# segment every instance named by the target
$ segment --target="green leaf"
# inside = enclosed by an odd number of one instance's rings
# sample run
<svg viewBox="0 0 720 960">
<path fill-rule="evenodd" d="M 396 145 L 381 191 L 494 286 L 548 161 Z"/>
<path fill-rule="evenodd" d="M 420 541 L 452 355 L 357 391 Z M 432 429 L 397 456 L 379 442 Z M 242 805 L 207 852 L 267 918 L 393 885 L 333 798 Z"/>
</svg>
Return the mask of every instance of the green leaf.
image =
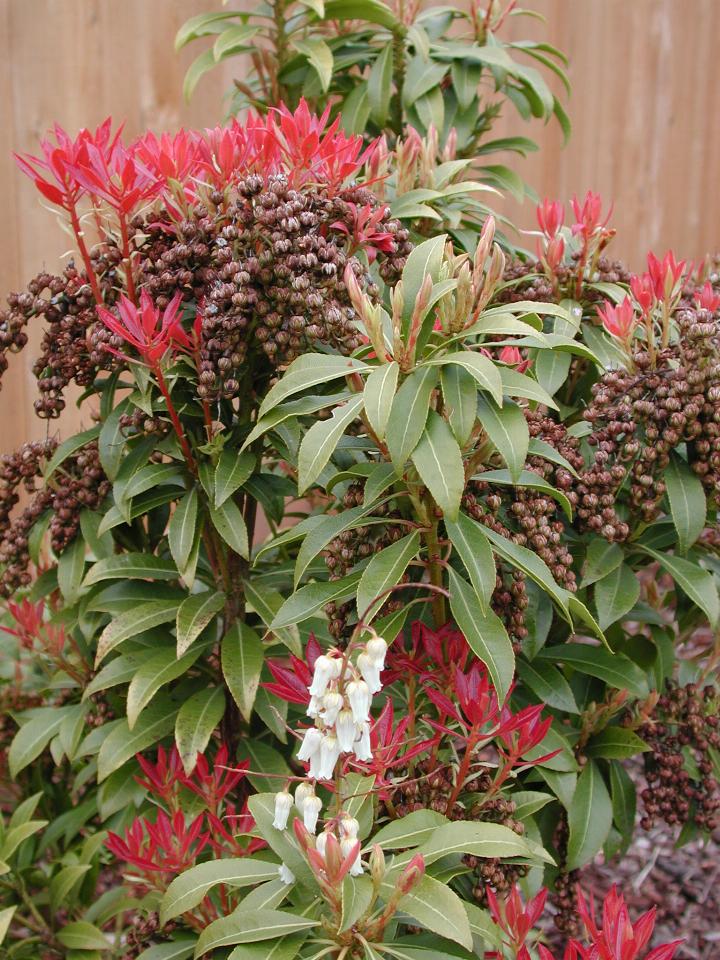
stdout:
<svg viewBox="0 0 720 960">
<path fill-rule="evenodd" d="M 339 933 L 349 929 L 367 912 L 373 899 L 373 883 L 371 878 L 366 875 L 355 877 L 347 875 L 342 882 L 342 910 Z"/>
<path fill-rule="evenodd" d="M 248 42 L 259 32 L 260 28 L 245 24 L 232 26 L 222 31 L 215 42 L 213 48 L 214 61 L 219 62 L 230 56 L 249 49 Z"/>
<path fill-rule="evenodd" d="M 143 952 L 138 956 L 137 960 L 186 960 L 193 956 L 196 942 L 196 937 L 179 939 L 152 946 Z"/>
<path fill-rule="evenodd" d="M 177 600 L 152 600 L 137 604 L 135 608 L 122 613 L 108 624 L 99 638 L 95 662 L 96 666 L 106 657 L 109 652 L 125 641 L 155 627 L 175 620 L 177 609 Z"/>
<path fill-rule="evenodd" d="M 198 498 L 197 489 L 193 488 L 180 500 L 172 514 L 168 527 L 168 542 L 170 551 L 179 571 L 184 572 L 187 566 L 194 542 L 197 523 L 198 509 Z"/>
<path fill-rule="evenodd" d="M 617 726 L 609 726 L 599 733 L 591 737 L 585 750 L 586 756 L 594 758 L 598 757 L 606 759 L 625 759 L 647 751 L 651 748 L 635 733 L 629 729 Z"/>
<path fill-rule="evenodd" d="M 379 0 L 325 0 L 325 19 L 358 20 L 375 23 L 390 29 L 398 26 L 398 20 L 390 8 Z"/>
<path fill-rule="evenodd" d="M 527 457 L 529 442 L 529 428 L 521 408 L 511 401 L 507 401 L 504 407 L 499 407 L 481 394 L 478 398 L 478 416 L 487 434 L 507 465 L 512 482 L 518 482 Z"/>
<path fill-rule="evenodd" d="M 434 364 L 457 364 L 467 371 L 475 380 L 482 389 L 488 392 L 499 408 L 503 406 L 503 386 L 499 368 L 488 357 L 469 351 L 461 351 L 456 353 L 450 353 L 430 362 Z"/>
<path fill-rule="evenodd" d="M 290 365 L 281 380 L 273 386 L 261 403 L 259 416 L 263 416 L 288 397 L 316 385 L 329 383 L 333 380 L 356 373 L 369 372 L 372 368 L 366 364 L 353 358 L 318 354 L 309 354 L 299 358 Z"/>
<path fill-rule="evenodd" d="M 568 600 L 567 593 L 555 581 L 549 568 L 544 561 L 529 549 L 508 540 L 488 527 L 483 530 L 493 546 L 493 551 L 514 566 L 520 569 L 542 589 L 550 595 L 560 609 L 568 616 Z"/>
<path fill-rule="evenodd" d="M 193 594 L 183 601 L 177 611 L 176 624 L 177 648 L 177 657 L 182 656 L 225 604 L 225 596 L 222 592 L 210 591 L 204 591 L 203 593 Z"/>
<path fill-rule="evenodd" d="M 208 509 L 211 521 L 214 527 L 223 539 L 234 552 L 245 559 L 249 559 L 249 544 L 246 524 L 240 509 L 232 500 L 228 499 L 221 506 L 216 508 L 208 504 Z"/>
<path fill-rule="evenodd" d="M 514 486 L 539 490 L 556 500 L 570 521 L 572 518 L 572 506 L 567 496 L 552 485 L 532 470 L 520 470 L 517 476 L 513 477 L 509 470 L 490 470 L 476 475 L 476 479 L 482 477 L 483 482 L 508 486 Z"/>
<path fill-rule="evenodd" d="M 477 408 L 477 392 L 474 379 L 464 368 L 455 364 L 449 364 L 441 368 L 441 382 L 443 394 L 444 408 L 451 428 L 461 447 L 468 441 L 476 418 Z"/>
<path fill-rule="evenodd" d="M 520 659 L 517 663 L 517 672 L 523 683 L 543 702 L 553 708 L 569 713 L 576 714 L 580 712 L 570 686 L 564 676 L 553 665 L 541 662 L 536 659 L 530 662 Z"/>
<path fill-rule="evenodd" d="M 396 394 L 392 404 L 387 426 L 387 443 L 391 458 L 397 474 L 401 474 L 407 460 L 415 448 L 423 433 L 428 416 L 431 396 L 437 381 L 436 371 L 429 367 L 421 367 L 408 376 Z"/>
<path fill-rule="evenodd" d="M 213 887 L 219 884 L 226 884 L 236 889 L 253 885 L 277 878 L 278 865 L 254 856 L 246 858 L 217 859 L 202 863 L 184 871 L 172 881 L 162 898 L 160 908 L 160 922 L 163 926 L 176 917 L 195 908 Z"/>
<path fill-rule="evenodd" d="M 213 732 L 222 718 L 225 710 L 225 695 L 222 687 L 214 687 L 198 692 L 185 701 L 178 712 L 175 727 L 175 740 L 185 772 L 188 776 L 195 767 L 198 753 L 203 753 Z"/>
<path fill-rule="evenodd" d="M 82 537 L 78 537 L 63 551 L 58 563 L 58 585 L 66 603 L 69 607 L 79 598 L 83 576 L 86 552 L 86 545 Z"/>
<path fill-rule="evenodd" d="M 40 755 L 50 741 L 57 733 L 68 712 L 68 708 L 50 708 L 44 708 L 41 713 L 33 714 L 33 718 L 23 723 L 19 730 L 14 737 L 8 752 L 8 762 L 10 775 L 14 779 L 27 766 Z"/>
<path fill-rule="evenodd" d="M 197 15 L 187 20 L 178 31 L 175 38 L 175 48 L 176 52 L 195 39 L 217 32 L 217 26 L 219 22 L 236 17 L 239 13 L 235 10 L 222 12 Z"/>
<path fill-rule="evenodd" d="M 338 513 L 322 517 L 308 517 L 303 532 L 307 531 L 297 555 L 294 574 L 294 586 L 298 585 L 313 560 L 330 542 L 344 532 L 367 523 L 367 519 L 373 507 L 363 504 Z M 302 520 L 298 527 L 306 522 Z"/>
<path fill-rule="evenodd" d="M 308 60 L 318 75 L 323 93 L 327 92 L 332 78 L 334 61 L 332 51 L 325 41 L 319 37 L 313 37 L 308 39 L 293 38 L 291 42 L 293 47 Z"/>
<path fill-rule="evenodd" d="M 53 877 L 49 885 L 49 895 L 51 910 L 56 911 L 63 905 L 73 889 L 91 868 L 91 864 L 75 864 L 63 868 Z"/>
<path fill-rule="evenodd" d="M 222 452 L 214 474 L 214 507 L 219 507 L 242 486 L 251 475 L 256 465 L 256 458 L 254 454 L 248 451 L 240 452 L 233 448 L 226 447 Z"/>
<path fill-rule="evenodd" d="M 639 548 L 653 557 L 690 599 L 694 603 L 704 612 L 712 626 L 716 625 L 720 616 L 720 599 L 713 575 L 695 563 L 684 559 L 666 554 L 662 554 L 648 547 Z"/>
<path fill-rule="evenodd" d="M 496 566 L 491 546 L 484 532 L 484 527 L 461 512 L 455 521 L 445 518 L 445 526 L 447 534 L 457 552 L 468 574 L 483 611 L 488 609 L 496 584 Z"/>
<path fill-rule="evenodd" d="M 399 909 L 414 919 L 418 924 L 439 935 L 460 944 L 468 949 L 472 949 L 472 936 L 468 919 L 461 900 L 447 885 L 426 875 L 410 893 L 402 897 L 399 902 Z M 394 885 L 385 881 L 381 887 L 382 896 L 387 899 L 394 893 Z"/>
<path fill-rule="evenodd" d="M 49 480 L 57 469 L 67 458 L 98 438 L 100 433 L 100 425 L 96 425 L 90 429 L 74 435 L 59 445 L 45 467 L 44 472 L 44 476 L 45 480 Z"/>
<path fill-rule="evenodd" d="M 601 849 L 608 835 L 612 822 L 612 803 L 598 766 L 591 760 L 586 765 L 577 781 L 577 787 L 568 812 L 569 836 L 567 854 L 567 871 L 576 870 L 588 863 Z"/>
<path fill-rule="evenodd" d="M 66 924 L 56 935 L 58 941 L 69 950 L 99 950 L 103 951 L 111 949 L 111 943 L 97 927 L 86 921 L 81 920 Z"/>
<path fill-rule="evenodd" d="M 209 48 L 198 56 L 187 70 L 183 83 L 183 97 L 186 103 L 189 103 L 200 79 L 211 69 L 216 66 L 216 62 L 213 49 Z"/>
<path fill-rule="evenodd" d="M 48 820 L 29 820 L 25 822 L 9 829 L 0 847 L 0 859 L 3 863 L 9 861 L 13 855 L 23 842 L 41 830 L 48 825 Z"/>
<path fill-rule="evenodd" d="M 405 339 L 408 335 L 410 322 L 417 299 L 426 277 L 430 276 L 434 283 L 440 279 L 440 272 L 444 257 L 447 235 L 443 234 L 424 241 L 414 247 L 408 257 L 402 273 L 403 304 L 403 315 L 402 334 Z M 421 351 L 427 338 L 423 332 L 423 336 L 418 338 L 418 350 Z"/>
<path fill-rule="evenodd" d="M 379 844 L 383 849 L 404 849 L 418 847 L 431 839 L 436 829 L 448 822 L 447 818 L 441 814 L 428 809 L 420 809 L 385 825 L 372 838 L 371 845 Z"/>
<path fill-rule="evenodd" d="M 396 360 L 377 368 L 367 378 L 364 390 L 364 407 L 369 423 L 379 440 L 384 440 L 389 416 L 397 385 L 399 373 L 399 366 Z"/>
<path fill-rule="evenodd" d="M 503 858 L 518 857 L 534 859 L 536 850 L 526 840 L 507 827 L 493 823 L 465 821 L 448 822 L 435 828 L 431 837 L 419 850 L 427 865 L 435 862 L 450 854 L 470 855 L 482 858 Z M 553 862 L 551 858 L 543 852 L 543 858 L 549 862 Z M 410 860 L 412 855 L 406 854 L 403 859 Z"/>
<path fill-rule="evenodd" d="M 130 682 L 127 693 L 126 710 L 128 727 L 132 730 L 143 709 L 147 706 L 161 687 L 180 676 L 193 664 L 200 654 L 202 648 L 198 647 L 177 659 L 175 648 L 169 647 L 158 650 L 144 660 Z"/>
<path fill-rule="evenodd" d="M 261 638 L 249 625 L 241 621 L 235 621 L 223 638 L 221 646 L 221 662 L 223 675 L 232 696 L 246 722 L 250 722 L 264 659 L 264 648 Z"/>
<path fill-rule="evenodd" d="M 130 759 L 152 746 L 172 731 L 178 708 L 165 696 L 157 698 L 147 706 L 131 731 L 125 718 L 120 720 L 103 741 L 98 754 L 97 764 L 98 772 L 97 778 L 100 783 Z"/>
<path fill-rule="evenodd" d="M 301 495 L 315 482 L 334 452 L 337 445 L 348 426 L 360 415 L 363 405 L 363 395 L 359 394 L 341 405 L 335 408 L 330 419 L 318 421 L 309 429 L 300 446 L 298 461 L 298 491 Z"/>
<path fill-rule="evenodd" d="M 578 643 L 568 643 L 549 647 L 545 647 L 535 655 L 534 662 L 541 660 L 564 663 L 581 672 L 602 680 L 617 689 L 626 689 L 634 696 L 641 698 L 647 696 L 648 688 L 644 672 L 626 656 L 620 653 L 613 653 L 602 647 Z"/>
<path fill-rule="evenodd" d="M 84 587 L 106 580 L 121 579 L 173 580 L 178 578 L 178 570 L 172 561 L 149 554 L 139 553 L 126 553 L 111 556 L 94 563 L 83 580 Z"/>
<path fill-rule="evenodd" d="M 343 391 L 339 393 L 321 396 L 307 396 L 275 407 L 268 413 L 261 417 L 245 440 L 241 449 L 241 454 L 256 439 L 271 430 L 276 428 L 288 419 L 298 417 L 332 407 L 352 397 L 350 391 Z"/>
<path fill-rule="evenodd" d="M 250 910 L 243 910 L 241 905 L 234 913 L 210 924 L 203 930 L 196 947 L 196 957 L 200 957 L 219 947 L 237 944 L 271 940 L 301 931 L 307 930 L 319 925 L 319 921 L 308 919 L 293 913 L 268 909 Z"/>
<path fill-rule="evenodd" d="M 554 409 L 559 408 L 547 391 L 531 377 L 520 373 L 508 367 L 500 367 L 499 369 L 504 395 L 529 399 Z"/>
<path fill-rule="evenodd" d="M 393 65 L 393 45 L 391 40 L 385 45 L 373 64 L 368 77 L 367 84 L 368 101 L 370 106 L 370 115 L 373 121 L 380 127 L 384 127 L 387 119 L 393 87 L 392 79 Z"/>
<path fill-rule="evenodd" d="M 535 361 L 535 374 L 539 382 L 552 397 L 567 379 L 572 358 L 570 354 L 547 350 L 540 350 Z"/>
<path fill-rule="evenodd" d="M 678 544 L 681 553 L 685 554 L 698 538 L 706 525 L 707 505 L 705 493 L 701 480 L 677 454 L 673 454 L 664 475 L 671 515 L 678 534 Z"/>
<path fill-rule="evenodd" d="M 357 604 L 358 614 L 366 623 L 375 616 L 380 608 L 389 597 L 385 592 L 389 588 L 399 583 L 410 562 L 418 554 L 420 538 L 419 532 L 415 531 L 392 544 L 374 555 L 363 572 L 357 589 Z M 375 608 L 368 614 L 371 604 Z M 378 597 L 383 598 L 375 604 Z"/>
<path fill-rule="evenodd" d="M 264 585 L 260 586 L 251 579 L 244 579 L 243 584 L 243 589 L 248 602 L 268 629 L 284 602 L 282 595 L 277 591 Z M 302 649 L 297 628 L 293 622 L 288 628 L 284 629 L 275 628 L 273 631 L 279 640 L 294 653 L 298 656 L 302 656 Z"/>
<path fill-rule="evenodd" d="M 528 450 L 529 455 L 540 457 L 561 467 L 577 478 L 579 475 L 575 469 L 569 461 L 555 450 L 549 443 L 538 438 L 531 437 Z"/>
<path fill-rule="evenodd" d="M 598 614 L 598 622 L 603 630 L 617 621 L 622 619 L 635 606 L 640 594 L 640 584 L 633 570 L 627 565 L 622 563 L 604 577 L 595 583 L 594 594 L 595 604 Z"/>
<path fill-rule="evenodd" d="M 613 822 L 622 835 L 627 846 L 634 834 L 635 824 L 637 799 L 635 785 L 622 764 L 618 762 L 614 762 L 609 765 L 612 806 L 613 812 Z"/>
<path fill-rule="evenodd" d="M 521 791 L 512 792 L 512 800 L 515 805 L 514 816 L 519 820 L 524 820 L 532 815 L 554 800 L 552 795 L 539 791 Z"/>
<path fill-rule="evenodd" d="M 330 582 L 312 583 L 301 588 L 289 596 L 278 611 L 270 626 L 274 630 L 296 624 L 312 616 L 328 603 L 333 602 L 344 602 L 355 595 L 361 572 L 355 572 L 339 580 Z"/>
<path fill-rule="evenodd" d="M 465 483 L 465 478 L 461 451 L 447 422 L 432 409 L 428 414 L 425 430 L 411 455 L 412 461 L 424 485 L 428 488 L 436 503 L 447 517 L 451 520 L 457 519 Z"/>
<path fill-rule="evenodd" d="M 13 918 L 13 917 L 18 905 L 14 905 L 0 910 L 0 946 L 4 940 Z"/>
<path fill-rule="evenodd" d="M 495 613 L 489 609 L 483 611 L 475 592 L 452 568 L 448 568 L 450 596 L 450 609 L 457 625 L 478 657 L 487 667 L 496 690 L 499 702 L 505 702 L 514 675 L 515 661 L 512 645 L 504 626 Z"/>
<path fill-rule="evenodd" d="M 601 579 L 618 567 L 623 561 L 623 552 L 619 544 L 607 541 L 602 538 L 598 537 L 591 541 L 587 553 L 584 573 L 581 586 L 585 587 Z"/>
</svg>

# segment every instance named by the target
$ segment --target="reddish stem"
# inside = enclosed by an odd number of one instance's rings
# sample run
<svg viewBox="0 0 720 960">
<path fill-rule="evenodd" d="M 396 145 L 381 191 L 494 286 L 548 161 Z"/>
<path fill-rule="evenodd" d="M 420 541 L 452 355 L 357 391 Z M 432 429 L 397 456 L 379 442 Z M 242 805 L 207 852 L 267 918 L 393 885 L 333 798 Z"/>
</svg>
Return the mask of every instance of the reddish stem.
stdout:
<svg viewBox="0 0 720 960">
<path fill-rule="evenodd" d="M 157 363 L 153 365 L 153 372 L 156 376 L 159 388 L 166 402 L 166 407 L 177 436 L 189 469 L 195 476 L 197 473 L 197 468 L 194 457 L 185 433 L 178 415 L 172 402 L 168 388 L 159 364 Z"/>
<path fill-rule="evenodd" d="M 122 253 L 125 266 L 126 286 L 129 299 L 137 306 L 137 298 L 133 274 L 129 236 L 126 216 L 122 212 L 119 216 L 122 244 Z"/>
<path fill-rule="evenodd" d="M 92 291 L 97 304 L 102 304 L 103 300 L 100 290 L 98 281 L 93 269 L 87 248 L 85 243 L 82 229 L 77 212 L 75 204 L 73 202 L 68 209 L 72 228 L 75 235 L 77 245 L 82 258 Z"/>
</svg>

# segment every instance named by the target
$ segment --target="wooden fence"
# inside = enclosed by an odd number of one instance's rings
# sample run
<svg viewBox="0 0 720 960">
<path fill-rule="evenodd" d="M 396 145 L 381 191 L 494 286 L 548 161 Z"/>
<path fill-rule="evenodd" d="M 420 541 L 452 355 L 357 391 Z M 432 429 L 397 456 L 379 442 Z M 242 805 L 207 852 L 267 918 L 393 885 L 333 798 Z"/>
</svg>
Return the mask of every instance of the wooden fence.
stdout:
<svg viewBox="0 0 720 960">
<path fill-rule="evenodd" d="M 527 133 L 540 143 L 540 151 L 516 167 L 541 195 L 565 198 L 592 188 L 616 203 L 613 221 L 619 232 L 613 250 L 636 268 L 650 247 L 662 253 L 671 244 L 680 255 L 696 258 L 720 248 L 717 177 L 720 166 L 720 125 L 715 121 L 720 94 L 715 45 L 720 34 L 720 0 L 528 0 L 547 17 L 546 25 L 514 20 L 512 31 L 544 37 L 568 54 L 573 95 L 568 108 L 574 125 L 573 139 L 564 150 L 556 124 L 527 130 L 516 114 L 501 120 L 501 133 Z M 222 95 L 232 79 L 230 66 L 205 77 L 189 107 L 181 101 L 182 76 L 195 51 L 172 52 L 175 29 L 189 16 L 220 6 L 220 0 L 27 0 L 0 0 L 0 295 L 18 288 L 42 268 L 55 269 L 69 241 L 38 202 L 34 188 L 15 168 L 10 151 L 34 150 L 38 138 L 55 119 L 71 130 L 97 123 L 108 114 L 126 121 L 127 132 L 216 123 L 223 115 Z M 26 439 L 44 436 L 49 426 L 31 413 L 36 390 L 30 369 L 41 331 L 34 329 L 28 350 L 12 361 L 0 392 L 0 451 L 12 449 Z M 519 226 L 532 225 L 532 205 L 507 205 Z M 49 428 L 63 432 L 89 416 L 71 410 Z"/>
</svg>

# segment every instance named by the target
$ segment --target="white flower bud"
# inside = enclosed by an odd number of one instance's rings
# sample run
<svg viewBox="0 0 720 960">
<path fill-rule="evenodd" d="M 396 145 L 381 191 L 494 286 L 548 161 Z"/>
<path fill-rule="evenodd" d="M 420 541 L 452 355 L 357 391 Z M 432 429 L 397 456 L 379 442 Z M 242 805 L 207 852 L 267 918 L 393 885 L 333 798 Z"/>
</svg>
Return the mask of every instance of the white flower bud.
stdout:
<svg viewBox="0 0 720 960">
<path fill-rule="evenodd" d="M 372 753 L 370 737 L 370 726 L 367 722 L 361 725 L 360 734 L 354 745 L 354 753 L 357 759 L 361 761 L 370 761 L 372 758 Z"/>
<path fill-rule="evenodd" d="M 304 803 L 309 798 L 314 796 L 314 789 L 313 785 L 303 780 L 297 787 L 295 793 L 295 805 L 299 813 L 303 814 Z"/>
<path fill-rule="evenodd" d="M 315 843 L 316 849 L 324 859 L 326 851 L 326 848 L 329 832 L 328 830 L 324 830 L 317 838 Z"/>
<path fill-rule="evenodd" d="M 381 637 L 374 637 L 367 642 L 366 647 L 366 652 L 374 662 L 378 665 L 380 670 L 384 670 L 385 659 L 388 647 L 387 642 Z"/>
<path fill-rule="evenodd" d="M 302 743 L 297 755 L 297 759 L 301 761 L 311 761 L 313 756 L 319 751 L 322 740 L 322 734 L 316 727 L 306 729 Z"/>
<path fill-rule="evenodd" d="M 346 690 L 348 700 L 353 713 L 353 717 L 356 723 L 362 723 L 370 719 L 369 712 L 371 701 L 371 695 L 368 686 L 364 680 L 353 680 L 347 685 Z"/>
<path fill-rule="evenodd" d="M 283 791 L 276 794 L 275 799 L 273 827 L 279 830 L 286 829 L 289 816 L 293 803 L 293 798 L 287 791 Z"/>
<path fill-rule="evenodd" d="M 371 695 L 377 693 L 383 688 L 380 679 L 380 668 L 377 662 L 366 652 L 362 652 L 357 659 L 357 667 L 367 685 Z"/>
<path fill-rule="evenodd" d="M 318 818 L 322 808 L 322 803 L 320 798 L 316 796 L 312 796 L 305 799 L 303 806 L 303 819 L 304 825 L 309 832 L 315 834 Z"/>
<path fill-rule="evenodd" d="M 308 690 L 312 697 L 321 697 L 325 692 L 330 681 L 334 677 L 335 669 L 333 659 L 325 655 L 320 655 L 316 660 L 314 666 L 313 678 Z"/>
<path fill-rule="evenodd" d="M 343 698 L 341 694 L 335 691 L 331 691 L 326 693 L 322 699 L 322 708 L 319 715 L 327 726 L 332 726 L 335 722 L 339 713 L 343 706 Z"/>
<path fill-rule="evenodd" d="M 339 827 L 341 834 L 345 837 L 355 840 L 358 838 L 359 826 L 357 819 L 347 814 L 343 814 L 339 822 Z"/>
<path fill-rule="evenodd" d="M 349 837 L 343 837 L 340 842 L 341 851 L 343 858 L 348 857 L 351 853 L 357 842 L 357 841 Z M 363 868 L 360 857 L 360 849 L 358 844 L 357 852 L 349 871 L 350 876 L 358 876 L 363 874 Z"/>
<path fill-rule="evenodd" d="M 290 869 L 286 864 L 282 863 L 278 866 L 278 873 L 281 880 L 284 884 L 290 884 L 294 883 L 296 879 L 294 875 Z"/>
<path fill-rule="evenodd" d="M 333 734 L 326 734 L 323 738 L 320 753 L 320 767 L 318 779 L 332 780 L 335 774 L 335 766 L 340 755 L 341 749 L 337 737 Z"/>
<path fill-rule="evenodd" d="M 353 745 L 357 736 L 357 726 L 351 711 L 347 709 L 343 709 L 339 714 L 335 726 L 336 736 L 342 752 L 349 752 L 353 750 Z"/>
</svg>

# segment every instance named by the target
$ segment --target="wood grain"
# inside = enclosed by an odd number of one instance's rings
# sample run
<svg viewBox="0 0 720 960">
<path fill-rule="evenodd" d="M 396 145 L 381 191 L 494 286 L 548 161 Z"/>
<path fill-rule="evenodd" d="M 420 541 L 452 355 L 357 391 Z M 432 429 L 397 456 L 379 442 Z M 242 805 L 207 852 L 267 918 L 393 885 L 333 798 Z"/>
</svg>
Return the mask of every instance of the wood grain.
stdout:
<svg viewBox="0 0 720 960">
<path fill-rule="evenodd" d="M 544 38 L 569 54 L 573 95 L 568 107 L 575 131 L 565 149 L 557 125 L 527 125 L 509 109 L 499 123 L 498 135 L 528 134 L 539 142 L 541 150 L 524 161 L 508 158 L 541 195 L 567 199 L 592 187 L 615 205 L 613 221 L 619 233 L 612 249 L 635 269 L 641 266 L 648 248 L 661 253 L 671 245 L 679 255 L 695 258 L 720 248 L 718 178 L 720 167 L 720 126 L 715 119 L 720 96 L 720 81 L 715 58 L 716 39 L 720 34 L 720 1 L 710 0 L 529 0 L 527 4 L 546 15 L 545 25 L 522 18 L 510 22 L 512 35 Z M 33 186 L 15 168 L 10 151 L 34 150 L 39 136 L 56 120 L 71 130 L 96 124 L 108 114 L 125 122 L 130 136 L 148 127 L 155 129 L 212 125 L 223 117 L 223 94 L 230 85 L 233 70 L 227 66 L 203 79 L 190 106 L 181 103 L 182 76 L 196 51 L 189 49 L 176 56 L 172 47 L 175 31 L 188 17 L 222 5 L 215 0 L 0 0 L 0 296 L 21 286 L 41 268 L 56 269 L 69 241 L 39 202 Z M 12 360 L 0 393 L 0 450 L 12 449 L 26 439 L 45 436 L 49 425 L 33 416 L 32 403 L 36 393 L 31 367 L 41 331 L 33 329 L 29 349 Z M 63 435 L 90 416 L 69 407 L 59 422 L 51 422 L 49 430 Z M 503 207 L 521 227 L 533 227 L 533 205 L 505 202 Z"/>
</svg>

